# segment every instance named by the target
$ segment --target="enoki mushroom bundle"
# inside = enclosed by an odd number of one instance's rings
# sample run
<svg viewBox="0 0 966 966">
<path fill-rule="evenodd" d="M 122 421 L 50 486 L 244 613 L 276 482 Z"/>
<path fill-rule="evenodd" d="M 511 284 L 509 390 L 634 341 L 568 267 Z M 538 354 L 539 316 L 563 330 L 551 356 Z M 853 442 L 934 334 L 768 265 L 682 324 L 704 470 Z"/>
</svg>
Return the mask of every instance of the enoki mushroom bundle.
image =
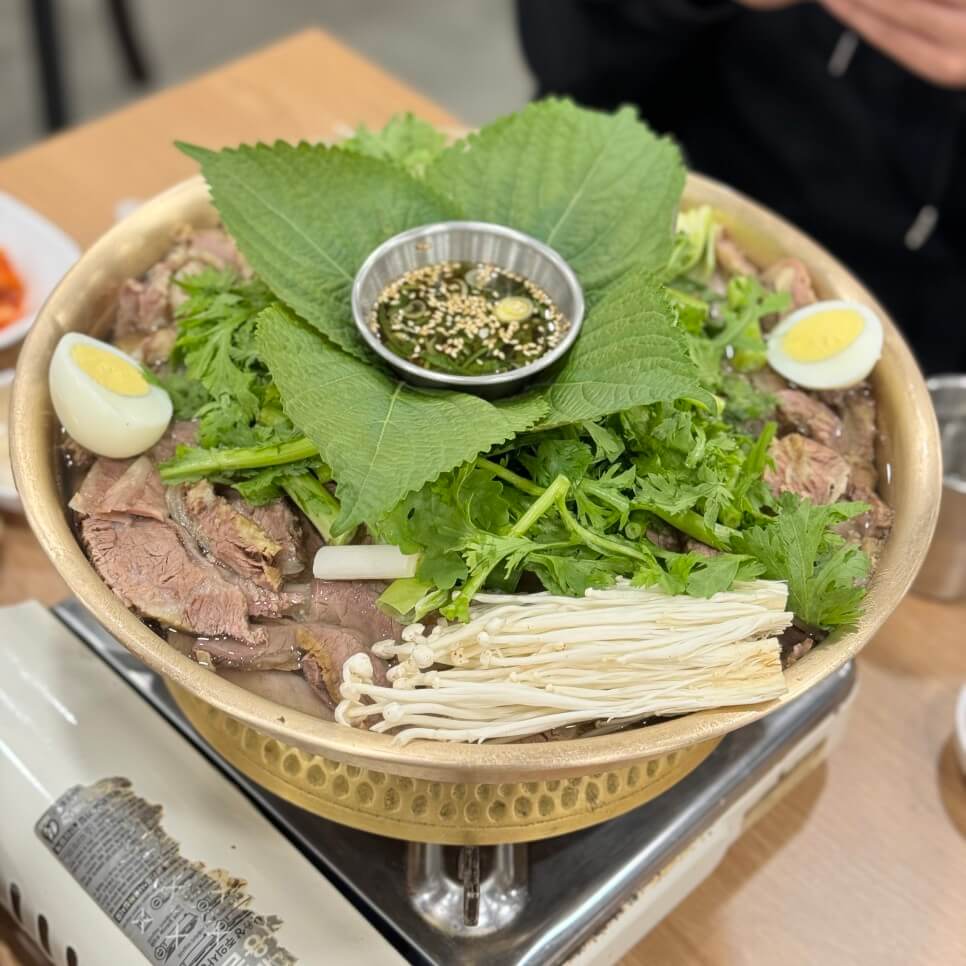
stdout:
<svg viewBox="0 0 966 966">
<path fill-rule="evenodd" d="M 367 724 L 372 731 L 392 731 L 402 743 L 417 738 L 456 741 L 476 741 L 522 737 L 577 724 L 603 725 L 774 699 L 785 692 L 778 637 L 794 616 L 785 610 L 788 586 L 778 581 L 753 581 L 704 599 L 623 585 L 607 590 L 591 590 L 582 598 L 547 595 L 476 595 L 468 623 L 448 624 L 443 620 L 429 631 L 418 623 L 404 629 L 401 641 L 384 641 L 372 646 L 377 656 L 398 661 L 388 672 L 390 687 L 374 684 L 371 659 L 357 653 L 345 663 L 336 720 L 349 725 Z"/>
</svg>

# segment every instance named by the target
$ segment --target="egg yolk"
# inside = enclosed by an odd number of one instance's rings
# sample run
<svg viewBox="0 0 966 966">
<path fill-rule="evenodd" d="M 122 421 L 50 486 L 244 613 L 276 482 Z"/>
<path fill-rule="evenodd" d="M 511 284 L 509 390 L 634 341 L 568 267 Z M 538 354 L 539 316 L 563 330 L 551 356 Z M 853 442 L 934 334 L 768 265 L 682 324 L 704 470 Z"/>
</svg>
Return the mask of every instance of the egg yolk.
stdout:
<svg viewBox="0 0 966 966">
<path fill-rule="evenodd" d="M 846 349 L 862 332 L 864 325 L 863 316 L 851 309 L 829 309 L 811 314 L 788 331 L 782 339 L 781 347 L 787 356 L 798 362 L 819 362 L 829 359 Z"/>
<path fill-rule="evenodd" d="M 131 363 L 106 349 L 87 344 L 78 344 L 71 348 L 71 358 L 77 366 L 100 386 L 116 394 L 129 397 L 144 396 L 149 392 L 150 386 L 139 369 Z"/>
</svg>

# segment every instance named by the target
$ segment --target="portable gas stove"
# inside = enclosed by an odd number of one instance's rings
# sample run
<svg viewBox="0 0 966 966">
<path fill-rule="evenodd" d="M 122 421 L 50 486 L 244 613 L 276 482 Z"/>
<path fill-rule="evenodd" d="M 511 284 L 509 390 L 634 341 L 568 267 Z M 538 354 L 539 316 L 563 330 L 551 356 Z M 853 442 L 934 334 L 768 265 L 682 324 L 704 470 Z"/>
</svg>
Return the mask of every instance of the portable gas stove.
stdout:
<svg viewBox="0 0 966 966">
<path fill-rule="evenodd" d="M 823 759 L 843 728 L 856 680 L 851 663 L 790 705 L 727 737 L 694 772 L 652 801 L 620 817 L 578 832 L 525 845 L 455 847 L 402 842 L 346 828 L 301 810 L 250 782 L 211 750 L 188 725 L 159 678 L 110 637 L 78 604 L 69 601 L 46 612 L 36 603 L 0 611 L 2 667 L 14 669 L 0 680 L 0 898 L 58 964 L 139 962 L 135 947 L 148 958 L 178 966 L 224 966 L 406 961 L 423 964 L 601 964 L 615 962 L 708 876 L 741 833 Z"/>
</svg>

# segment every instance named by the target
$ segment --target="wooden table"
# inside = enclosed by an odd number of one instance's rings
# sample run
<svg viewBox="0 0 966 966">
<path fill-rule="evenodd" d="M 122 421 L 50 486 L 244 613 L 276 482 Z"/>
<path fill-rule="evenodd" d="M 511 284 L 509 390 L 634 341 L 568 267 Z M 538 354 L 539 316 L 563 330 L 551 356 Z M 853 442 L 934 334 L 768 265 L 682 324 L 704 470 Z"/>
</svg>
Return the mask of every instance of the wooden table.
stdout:
<svg viewBox="0 0 966 966">
<path fill-rule="evenodd" d="M 712 877 L 627 957 L 627 964 L 780 964 L 788 966 L 855 964 L 966 964 L 966 785 L 957 771 L 950 744 L 955 691 L 966 679 L 966 643 L 961 639 L 966 609 L 908 598 L 860 659 L 860 690 L 849 732 L 839 750 L 742 838 Z M 377 126 L 398 110 L 411 110 L 441 124 L 453 123 L 443 111 L 318 32 L 310 31 L 0 162 L 0 186 L 52 218 L 85 247 L 113 222 L 115 203 L 122 197 L 145 198 L 194 171 L 193 163 L 172 148 L 175 137 L 214 147 L 243 141 L 335 137 L 360 121 Z M 0 574 L 0 604 L 32 597 L 51 603 L 66 591 L 21 521 L 9 519 Z"/>
</svg>

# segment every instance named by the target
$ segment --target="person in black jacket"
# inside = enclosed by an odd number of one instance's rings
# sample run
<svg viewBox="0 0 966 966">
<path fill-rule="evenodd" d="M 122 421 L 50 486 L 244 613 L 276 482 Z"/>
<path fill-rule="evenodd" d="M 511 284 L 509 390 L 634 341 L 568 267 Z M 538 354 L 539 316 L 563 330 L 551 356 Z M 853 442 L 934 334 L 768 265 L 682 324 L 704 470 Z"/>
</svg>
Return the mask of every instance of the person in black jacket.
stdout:
<svg viewBox="0 0 966 966">
<path fill-rule="evenodd" d="M 523 48 L 543 94 L 566 94 L 587 105 L 611 109 L 622 103 L 636 103 L 652 126 L 676 136 L 692 167 L 727 182 L 777 210 L 815 236 L 863 278 L 900 323 L 926 371 L 966 371 L 966 133 L 962 122 L 966 92 L 966 0 L 742 0 L 517 0 Z"/>
</svg>

